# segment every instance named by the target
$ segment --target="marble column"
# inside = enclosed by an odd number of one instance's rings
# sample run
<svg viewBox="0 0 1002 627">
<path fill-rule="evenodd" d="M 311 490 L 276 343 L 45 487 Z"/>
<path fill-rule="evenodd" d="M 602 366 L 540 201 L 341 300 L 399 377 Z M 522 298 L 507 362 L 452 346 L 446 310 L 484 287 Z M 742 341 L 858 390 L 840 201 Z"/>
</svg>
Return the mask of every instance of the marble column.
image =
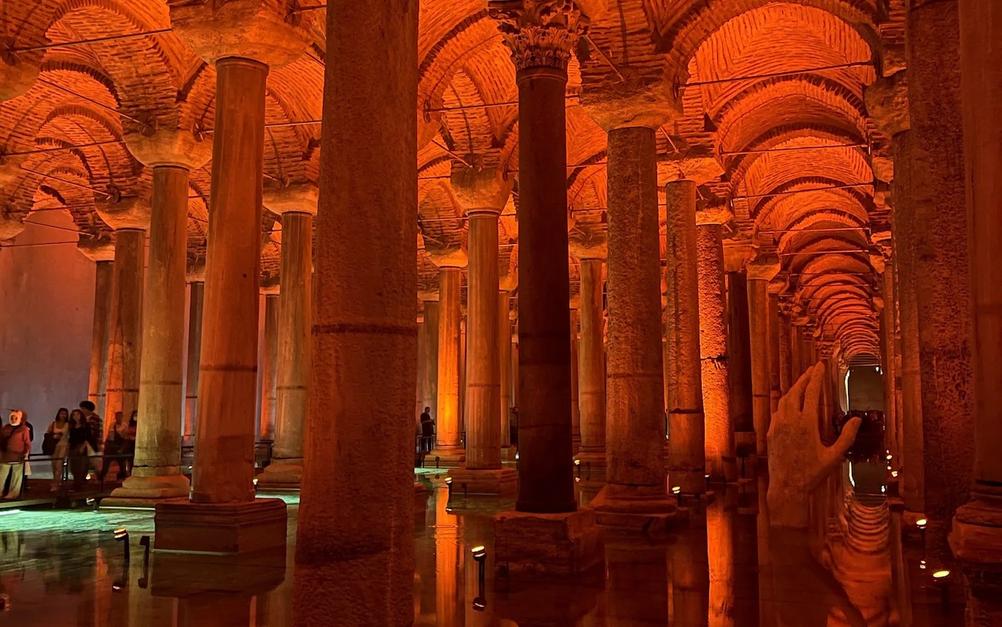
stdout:
<svg viewBox="0 0 1002 627">
<path fill-rule="evenodd" d="M 910 183 L 914 211 L 910 218 L 916 230 L 914 278 L 917 298 L 924 455 L 924 513 L 929 522 L 924 536 L 930 552 L 946 552 L 946 530 L 956 508 L 965 502 L 972 480 L 974 453 L 973 433 L 975 422 L 971 305 L 972 301 L 969 240 L 965 220 L 958 218 L 958 208 L 965 204 L 965 189 L 960 82 L 961 77 L 958 0 L 912 3 L 907 14 L 907 78 L 912 164 L 915 170 Z"/>
<path fill-rule="evenodd" d="M 416 392 L 417 192 L 416 102 L 418 77 L 418 1 L 331 3 L 327 11 L 324 107 L 326 122 L 321 140 L 320 199 L 316 228 L 316 299 L 314 309 L 311 392 L 296 548 L 297 573 L 304 582 L 293 589 L 296 620 L 304 625 L 327 625 L 336 616 L 342 621 L 380 625 L 410 624 L 414 618 L 414 517 L 414 423 L 411 413 Z M 379 132 L 373 133 L 373 120 L 379 120 Z"/>
<path fill-rule="evenodd" d="M 608 133 L 609 222 L 608 229 L 608 301 L 609 305 L 606 437 L 607 468 L 606 485 L 592 502 L 600 524 L 618 525 L 662 525 L 675 514 L 675 502 L 666 493 L 664 447 L 664 382 L 661 351 L 654 348 L 661 345 L 661 318 L 656 147 L 655 124 L 649 127 L 613 127 Z"/>
<path fill-rule="evenodd" d="M 604 326 L 603 311 L 603 268 L 605 251 L 597 249 L 583 249 L 575 252 L 580 262 L 580 322 L 581 326 L 578 362 L 578 402 L 581 415 L 581 443 L 576 459 L 589 467 L 589 475 L 597 478 L 605 475 L 605 422 L 606 408 L 603 330 Z"/>
<path fill-rule="evenodd" d="M 264 488 L 294 489 L 299 487 L 302 478 L 304 429 L 309 406 L 309 384 L 311 360 L 311 325 L 313 278 L 313 225 L 317 204 L 317 188 L 312 185 L 294 185 L 265 193 L 264 206 L 281 216 L 281 247 L 280 274 L 281 288 L 278 298 L 276 369 L 276 419 L 271 462 L 259 478 L 258 485 Z"/>
<path fill-rule="evenodd" d="M 574 298 L 571 302 L 570 313 L 570 354 L 571 376 L 570 394 L 572 429 L 572 451 L 576 455 L 580 448 L 581 436 L 581 416 L 579 402 L 579 337 L 580 319 L 578 298 Z"/>
<path fill-rule="evenodd" d="M 771 413 L 770 403 L 769 310 L 769 283 L 779 270 L 779 262 L 769 258 L 760 258 L 748 264 L 748 302 L 753 421 L 755 436 L 755 450 L 757 455 L 763 458 L 766 454 L 766 435 L 768 431 Z"/>
<path fill-rule="evenodd" d="M 95 404 L 97 413 L 103 416 L 105 403 L 108 372 L 109 329 L 114 291 L 114 248 L 110 241 L 102 240 L 97 242 L 78 245 L 78 250 L 89 259 L 95 262 L 95 292 L 88 383 L 88 399 Z"/>
<path fill-rule="evenodd" d="M 729 211 L 708 209 L 696 212 L 697 272 L 702 396 L 705 421 L 705 457 L 711 481 L 736 480 L 736 469 L 734 465 L 733 425 L 729 402 L 731 362 L 728 351 L 728 328 L 724 262 L 721 238 L 722 225 L 732 218 Z"/>
<path fill-rule="evenodd" d="M 881 289 L 883 305 L 880 314 L 880 324 L 882 357 L 881 362 L 883 374 L 885 407 L 884 411 L 888 449 L 894 457 L 894 466 L 900 466 L 900 432 L 895 400 L 895 381 L 897 377 L 895 332 L 896 326 L 896 296 L 894 290 L 894 258 L 888 249 L 888 253 L 883 259 L 883 268 Z"/>
<path fill-rule="evenodd" d="M 496 560 L 515 574 L 527 568 L 563 574 L 585 571 L 599 561 L 598 536 L 591 510 L 577 511 L 574 495 L 570 406 L 569 285 L 566 176 L 566 89 L 569 58 L 585 22 L 575 4 L 530 1 L 518 3 L 491 1 L 488 7 L 499 21 L 504 43 L 512 52 L 518 90 L 519 156 L 519 195 L 518 324 L 519 490 L 514 512 L 504 512 L 494 517 Z"/>
<path fill-rule="evenodd" d="M 150 209 L 145 199 L 129 199 L 111 206 L 97 208 L 103 221 L 115 230 L 114 290 L 108 352 L 109 368 L 106 396 L 106 416 L 103 424 L 105 437 L 114 424 L 116 414 L 121 413 L 127 420 L 138 407 L 142 336 L 142 306 L 145 265 L 145 240 L 150 218 Z"/>
<path fill-rule="evenodd" d="M 419 407 L 415 419 L 419 416 L 421 411 L 426 407 L 430 408 L 433 419 L 437 417 L 437 395 L 439 319 L 439 307 L 437 292 L 433 295 L 425 294 L 422 299 L 423 319 L 420 331 L 424 335 L 419 355 Z"/>
<path fill-rule="evenodd" d="M 508 187 L 499 176 L 491 176 L 484 182 L 482 174 L 453 166 L 453 185 L 462 204 L 467 207 L 468 229 L 467 356 L 465 405 L 466 439 L 466 456 L 463 468 L 451 472 L 454 490 L 459 489 L 465 494 L 478 494 L 514 496 L 517 489 L 517 472 L 501 466 L 500 371 L 498 305 L 499 278 L 498 263 L 498 221 L 500 212 L 508 196 Z"/>
<path fill-rule="evenodd" d="M 1002 53 L 998 43 L 1002 37 L 1002 12 L 994 4 L 960 0 L 962 83 L 966 174 L 968 187 L 968 231 L 971 248 L 974 308 L 976 408 L 973 438 L 975 445 L 973 481 L 970 500 L 956 510 L 950 544 L 954 554 L 962 563 L 969 590 L 966 617 L 970 626 L 1002 623 L 1002 457 L 998 453 L 1002 440 L 1002 283 L 998 254 L 1002 246 L 1002 188 L 997 181 L 1002 169 Z"/>
<path fill-rule="evenodd" d="M 501 432 L 500 437 L 503 458 L 508 457 L 504 451 L 511 447 L 510 426 L 510 418 L 512 403 L 512 331 L 510 314 L 511 292 L 507 290 L 501 290 L 498 294 L 498 340 L 500 395 L 499 419 Z"/>
<path fill-rule="evenodd" d="M 261 292 L 264 298 L 263 345 L 261 349 L 260 363 L 261 373 L 260 411 L 257 430 L 257 439 L 274 441 L 278 410 L 278 348 L 280 293 L 279 284 L 262 286 Z"/>
<path fill-rule="evenodd" d="M 705 490 L 705 438 L 700 350 L 700 316 L 698 292 L 696 205 L 696 183 L 691 180 L 680 180 L 666 184 L 666 260 L 665 273 L 667 288 L 666 327 L 667 407 L 669 426 L 668 479 L 672 488 L 679 487 L 682 494 L 702 494 Z"/>
<path fill-rule="evenodd" d="M 743 456 L 754 453 L 755 443 L 752 400 L 749 315 L 748 316 L 748 283 L 745 272 L 729 270 L 727 274 L 728 300 L 728 352 L 730 368 L 730 400 L 729 407 L 732 415 L 734 454 Z"/>
<path fill-rule="evenodd" d="M 204 302 L 204 266 L 196 277 L 189 276 L 189 301 L 187 357 L 185 387 L 185 412 L 183 434 L 183 443 L 188 444 L 192 443 L 194 439 L 198 400 L 198 383 L 200 364 L 202 315 Z"/>
<path fill-rule="evenodd" d="M 792 350 L 790 338 L 790 322 L 787 307 L 782 299 L 778 305 L 777 326 L 778 331 L 777 346 L 779 361 L 779 387 L 781 396 L 787 392 L 794 381 L 793 377 Z"/>
<path fill-rule="evenodd" d="M 189 481 L 181 472 L 181 430 L 183 418 L 184 335 L 189 171 L 204 164 L 210 156 L 209 144 L 198 140 L 190 133 L 164 133 L 155 145 L 130 146 L 135 156 L 153 169 L 149 259 L 145 282 L 141 371 L 134 465 L 132 475 L 103 502 L 108 505 L 119 504 L 119 500 L 134 503 L 188 496 Z"/>
<path fill-rule="evenodd" d="M 769 282 L 768 307 L 769 373 L 770 397 L 770 414 L 777 410 L 781 392 L 780 376 L 781 366 L 780 341 L 781 330 L 779 313 L 779 295 L 786 286 L 786 280 L 777 278 Z"/>
<path fill-rule="evenodd" d="M 461 312 L 460 291 L 463 269 L 466 265 L 466 255 L 462 250 L 432 257 L 439 267 L 439 295 L 437 379 L 437 415 L 435 416 L 436 444 L 429 456 L 430 461 L 437 457 L 440 465 L 457 466 L 463 462 L 465 455 L 460 438 L 460 372 Z"/>
<path fill-rule="evenodd" d="M 795 382 L 804 371 L 803 362 L 803 358 L 801 354 L 800 327 L 796 321 L 796 314 L 791 310 L 789 321 L 789 339 L 791 359 L 791 381 Z"/>
</svg>

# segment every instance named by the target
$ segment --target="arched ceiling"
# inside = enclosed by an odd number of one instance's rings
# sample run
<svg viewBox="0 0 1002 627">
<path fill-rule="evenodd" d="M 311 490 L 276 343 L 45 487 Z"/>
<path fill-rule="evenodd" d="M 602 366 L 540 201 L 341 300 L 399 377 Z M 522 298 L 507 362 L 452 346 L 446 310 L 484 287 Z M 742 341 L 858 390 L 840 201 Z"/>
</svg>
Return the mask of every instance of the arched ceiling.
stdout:
<svg viewBox="0 0 1002 627">
<path fill-rule="evenodd" d="M 869 260 L 874 248 L 871 233 L 887 230 L 886 206 L 875 202 L 873 144 L 880 139 L 864 105 L 863 90 L 885 66 L 896 66 L 903 34 L 901 0 L 715 0 L 584 0 L 578 4 L 591 18 L 590 56 L 580 65 L 573 59 L 569 73 L 567 107 L 568 203 L 571 229 L 588 238 L 604 231 L 607 201 L 606 136 L 579 101 L 583 90 L 616 88 L 616 73 L 628 69 L 672 78 L 682 109 L 657 135 L 662 184 L 697 156 L 718 161 L 722 175 L 699 186 L 701 203 L 729 205 L 735 216 L 732 233 L 778 255 L 787 286 L 782 300 L 817 322 L 821 340 L 854 354 L 879 354 L 874 293 L 879 280 Z M 213 129 L 215 74 L 171 29 L 167 0 L 39 0 L 4 3 L 3 35 L 8 49 L 26 62 L 40 65 L 39 77 L 25 94 L 0 103 L 0 211 L 20 219 L 42 210 L 69 210 L 81 237 L 106 236 L 108 229 L 94 210 L 111 195 L 148 196 L 151 176 L 127 151 L 122 136 L 150 125 L 191 130 L 209 140 Z M 514 192 L 501 216 L 502 274 L 512 272 L 517 259 L 518 116 L 514 66 L 483 0 L 422 0 L 418 42 L 419 202 L 420 249 L 417 261 L 422 289 L 434 289 L 437 273 L 425 249 L 461 247 L 467 229 L 449 182 L 454 163 L 497 169 L 514 180 Z M 306 53 L 292 64 L 269 72 L 266 102 L 265 185 L 317 182 L 325 48 L 323 9 L 296 10 L 323 2 L 270 1 L 304 26 L 312 40 Z M 204 256 L 210 184 L 209 166 L 191 172 L 189 214 L 190 257 Z M 276 273 L 281 237 L 274 216 L 264 212 L 262 246 L 264 272 Z M 91 42 L 31 50 L 50 42 Z"/>
</svg>

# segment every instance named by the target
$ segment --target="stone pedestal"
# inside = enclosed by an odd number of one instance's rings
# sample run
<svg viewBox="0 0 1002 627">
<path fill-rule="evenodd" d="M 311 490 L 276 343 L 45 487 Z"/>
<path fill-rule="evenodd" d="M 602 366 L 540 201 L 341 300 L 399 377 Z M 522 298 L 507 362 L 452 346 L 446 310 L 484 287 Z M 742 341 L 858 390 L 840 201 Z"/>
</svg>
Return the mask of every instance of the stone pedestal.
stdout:
<svg viewBox="0 0 1002 627">
<path fill-rule="evenodd" d="M 281 499 L 258 499 L 253 501 L 238 503 L 182 503 L 164 502 L 156 504 L 155 523 L 156 527 L 155 546 L 157 551 L 190 552 L 220 554 L 231 554 L 244 553 L 284 546 L 286 542 L 287 528 L 286 504 Z"/>
<path fill-rule="evenodd" d="M 190 486 L 187 477 L 180 474 L 159 476 L 131 476 L 125 479 L 122 486 L 113 490 L 110 496 L 101 500 L 100 509 L 117 508 L 136 508 L 145 509 L 154 507 L 157 503 L 165 501 L 178 502 L 186 502 Z"/>
<path fill-rule="evenodd" d="M 641 494 L 634 490 L 627 493 L 613 491 L 607 484 L 590 503 L 590 507 L 594 510 L 597 524 L 602 527 L 611 528 L 626 535 L 637 534 L 657 539 L 665 537 L 673 523 L 679 516 L 676 500 L 672 497 L 656 493 Z"/>
<path fill-rule="evenodd" d="M 504 512 L 494 518 L 495 560 L 498 570 L 503 573 L 528 575 L 578 575 L 601 565 L 603 558 L 599 531 L 596 525 L 595 513 L 588 510 L 566 513 L 544 514 L 518 512 Z"/>
<path fill-rule="evenodd" d="M 518 481 L 517 471 L 513 468 L 483 469 L 458 468 L 449 472 L 449 476 L 452 480 L 451 489 L 453 495 L 468 496 L 487 496 L 507 498 L 512 498 L 517 495 Z"/>
</svg>

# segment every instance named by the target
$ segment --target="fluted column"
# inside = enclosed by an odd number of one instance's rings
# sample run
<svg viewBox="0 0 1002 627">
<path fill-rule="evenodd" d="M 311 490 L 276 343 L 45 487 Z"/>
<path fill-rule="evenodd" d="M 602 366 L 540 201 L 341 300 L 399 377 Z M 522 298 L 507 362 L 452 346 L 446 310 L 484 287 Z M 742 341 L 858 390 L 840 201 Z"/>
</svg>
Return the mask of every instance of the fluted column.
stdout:
<svg viewBox="0 0 1002 627">
<path fill-rule="evenodd" d="M 139 406 L 133 474 L 111 496 L 114 503 L 117 499 L 140 500 L 185 497 L 188 492 L 188 480 L 180 471 L 183 406 L 185 291 L 187 252 L 188 184 L 190 168 L 201 167 L 209 157 L 209 144 L 197 140 L 192 134 L 162 132 L 153 143 L 147 137 L 144 144 L 129 146 L 136 156 L 153 168 L 153 181 L 149 260 L 144 293 L 143 331 Z"/>
<path fill-rule="evenodd" d="M 578 360 L 578 402 L 581 415 L 581 440 L 579 452 L 576 457 L 594 473 L 605 473 L 605 443 L 606 389 L 603 334 L 604 323 L 603 312 L 603 268 L 606 252 L 603 242 L 601 246 L 572 249 L 580 264 L 580 340 Z M 590 474 L 594 477 L 602 475 Z"/>
<path fill-rule="evenodd" d="M 731 218 L 728 211 L 704 210 L 696 213 L 697 270 L 702 397 L 705 420 L 705 454 L 708 472 L 712 481 L 735 480 L 733 437 L 733 425 L 729 402 L 731 362 L 728 349 L 728 328 L 724 262 L 721 238 L 722 225 Z"/>
<path fill-rule="evenodd" d="M 705 438 L 700 354 L 700 316 L 698 292 L 696 216 L 696 183 L 690 179 L 667 183 L 666 189 L 666 263 L 665 272 L 667 287 L 666 329 L 667 407 L 669 423 L 669 452 L 668 467 L 669 485 L 680 488 L 684 494 L 700 494 L 705 491 Z"/>
<path fill-rule="evenodd" d="M 498 294 L 498 347 L 500 392 L 499 421 L 501 430 L 500 435 L 501 448 L 506 449 L 511 446 L 510 427 L 510 418 L 512 403 L 512 333 L 510 313 L 511 297 L 510 291 L 502 289 Z"/>
<path fill-rule="evenodd" d="M 759 258 L 748 265 L 748 300 L 753 420 L 757 455 L 766 456 L 766 435 L 768 431 L 771 413 L 770 399 L 769 300 L 768 288 L 769 283 L 779 270 L 779 263 L 773 260 Z"/>
<path fill-rule="evenodd" d="M 198 399 L 198 385 L 201 344 L 202 315 L 204 303 L 204 266 L 197 277 L 189 282 L 188 342 L 185 387 L 185 413 L 183 433 L 183 442 L 187 444 L 192 442 L 194 438 Z"/>
<path fill-rule="evenodd" d="M 443 464 L 456 465 L 463 461 L 465 454 L 460 441 L 460 354 L 461 312 L 460 291 L 463 269 L 466 264 L 466 256 L 461 250 L 433 258 L 439 266 L 439 322 L 437 372 L 437 413 L 435 417 L 436 445 L 430 457 L 438 457 Z"/>
<path fill-rule="evenodd" d="M 262 288 L 264 304 L 263 344 L 260 363 L 261 373 L 261 392 L 260 411 L 257 432 L 258 439 L 274 441 L 278 409 L 277 389 L 278 381 L 278 342 L 280 287 L 276 285 L 269 285 Z"/>
<path fill-rule="evenodd" d="M 962 561 L 969 589 L 966 617 L 968 626 L 999 624 L 1002 620 L 1002 457 L 998 452 L 1002 442 L 1002 285 L 998 254 L 1002 247 L 1002 188 L 997 181 L 1002 173 L 1002 52 L 998 44 L 1002 37 L 1002 12 L 996 4 L 960 0 L 960 13 L 962 77 L 966 176 L 968 185 L 968 235 L 971 248 L 974 309 L 976 408 L 973 438 L 975 444 L 974 477 L 970 500 L 956 510 L 950 542 L 954 555 Z"/>
<path fill-rule="evenodd" d="M 278 298 L 276 369 L 276 419 L 271 463 L 259 479 L 259 485 L 265 487 L 298 488 L 302 477 L 305 421 L 309 408 L 309 384 L 311 361 L 311 334 L 313 278 L 313 225 L 317 204 L 317 189 L 311 185 L 296 185 L 265 193 L 264 204 L 272 212 L 281 215 L 281 247 L 280 276 L 281 288 Z"/>
<path fill-rule="evenodd" d="M 414 422 L 411 413 L 416 392 L 417 190 L 417 41 L 418 1 L 364 2 L 330 3 L 326 16 L 325 123 L 321 139 L 320 200 L 316 228 L 316 295 L 313 326 L 313 363 L 296 552 L 297 580 L 293 596 L 296 621 L 304 625 L 327 625 L 336 620 L 384 625 L 410 624 L 414 620 L 413 471 Z"/>
<path fill-rule="evenodd" d="M 88 384 L 88 400 L 94 403 L 100 415 L 104 415 L 108 370 L 109 327 L 112 309 L 112 300 L 114 293 L 114 248 L 110 241 L 101 241 L 78 246 L 78 250 L 85 256 L 95 262 L 95 284 L 94 315 L 92 329 Z"/>
</svg>

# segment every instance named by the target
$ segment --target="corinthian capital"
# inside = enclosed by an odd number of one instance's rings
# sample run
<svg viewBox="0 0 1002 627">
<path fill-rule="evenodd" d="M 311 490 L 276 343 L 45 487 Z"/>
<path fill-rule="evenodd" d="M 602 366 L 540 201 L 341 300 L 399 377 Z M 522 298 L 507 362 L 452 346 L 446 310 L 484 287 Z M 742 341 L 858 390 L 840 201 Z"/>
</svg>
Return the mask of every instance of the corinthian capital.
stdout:
<svg viewBox="0 0 1002 627">
<path fill-rule="evenodd" d="M 571 0 L 488 0 L 489 13 L 497 20 L 506 45 L 512 52 L 512 58 L 517 70 L 539 67 L 546 67 L 566 71 L 570 57 L 579 37 L 587 29 L 588 19 Z"/>
</svg>

